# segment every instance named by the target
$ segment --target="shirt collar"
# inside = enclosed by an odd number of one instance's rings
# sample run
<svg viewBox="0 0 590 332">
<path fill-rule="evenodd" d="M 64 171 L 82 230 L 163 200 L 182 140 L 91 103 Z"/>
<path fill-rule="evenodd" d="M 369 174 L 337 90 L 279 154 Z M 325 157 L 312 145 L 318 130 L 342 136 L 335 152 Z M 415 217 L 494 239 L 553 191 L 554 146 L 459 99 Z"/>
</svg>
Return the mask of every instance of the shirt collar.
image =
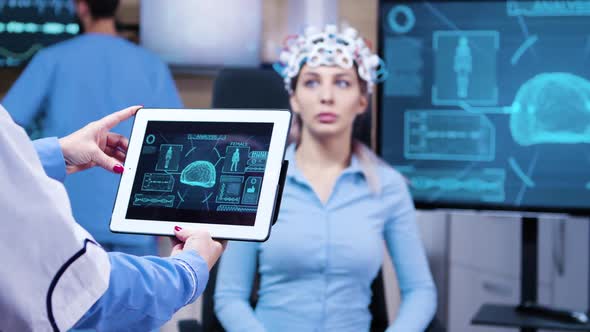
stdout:
<svg viewBox="0 0 590 332">
<path fill-rule="evenodd" d="M 285 160 L 289 160 L 289 165 L 287 175 L 288 178 L 294 179 L 300 182 L 306 183 L 307 181 L 301 172 L 297 167 L 295 157 L 295 144 L 291 143 L 287 148 L 285 152 Z M 350 165 L 344 170 L 342 174 L 359 174 L 364 175 L 361 164 L 357 156 L 354 153 L 351 158 Z"/>
</svg>

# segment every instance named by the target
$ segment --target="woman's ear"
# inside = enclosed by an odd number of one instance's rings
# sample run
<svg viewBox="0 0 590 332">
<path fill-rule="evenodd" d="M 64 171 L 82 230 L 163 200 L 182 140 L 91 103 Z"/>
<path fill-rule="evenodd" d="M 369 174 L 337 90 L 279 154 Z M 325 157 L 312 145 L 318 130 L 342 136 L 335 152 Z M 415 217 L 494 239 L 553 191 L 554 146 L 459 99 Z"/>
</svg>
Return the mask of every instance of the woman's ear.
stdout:
<svg viewBox="0 0 590 332">
<path fill-rule="evenodd" d="M 293 92 L 290 96 L 289 101 L 290 101 L 291 109 L 294 113 L 299 114 L 301 107 L 300 109 L 300 105 L 294 93 Z"/>
<path fill-rule="evenodd" d="M 368 103 L 369 97 L 371 95 L 365 94 L 364 93 L 360 95 L 359 106 L 360 111 L 357 113 L 358 115 L 362 114 L 366 112 L 368 107 Z"/>
</svg>

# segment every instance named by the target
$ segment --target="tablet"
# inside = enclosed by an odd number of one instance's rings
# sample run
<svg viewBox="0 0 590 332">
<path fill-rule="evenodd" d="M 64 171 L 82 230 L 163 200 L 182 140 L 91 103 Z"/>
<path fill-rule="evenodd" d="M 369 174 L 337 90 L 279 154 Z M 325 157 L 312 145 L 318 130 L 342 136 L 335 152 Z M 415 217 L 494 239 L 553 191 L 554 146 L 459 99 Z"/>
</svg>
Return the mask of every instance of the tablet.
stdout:
<svg viewBox="0 0 590 332">
<path fill-rule="evenodd" d="M 205 228 L 214 238 L 253 241 L 264 241 L 268 238 L 279 193 L 281 172 L 291 119 L 291 112 L 287 110 L 172 109 L 140 109 L 135 118 L 125 163 L 125 170 L 121 178 L 110 226 L 112 232 L 163 235 L 173 235 L 174 225 L 186 228 Z"/>
</svg>

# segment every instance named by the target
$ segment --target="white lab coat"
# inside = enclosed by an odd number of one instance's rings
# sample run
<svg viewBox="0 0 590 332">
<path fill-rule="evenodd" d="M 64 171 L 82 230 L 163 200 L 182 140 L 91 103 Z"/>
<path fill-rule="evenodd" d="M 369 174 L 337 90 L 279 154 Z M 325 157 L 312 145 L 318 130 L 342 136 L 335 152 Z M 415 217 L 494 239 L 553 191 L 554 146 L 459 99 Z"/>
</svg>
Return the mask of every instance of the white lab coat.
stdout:
<svg viewBox="0 0 590 332">
<path fill-rule="evenodd" d="M 93 242 L 93 238 L 73 220 L 68 195 L 62 184 L 46 175 L 34 148 L 23 129 L 14 123 L 4 108 L 0 107 L 0 272 L 0 331 L 62 331 L 70 329 L 107 289 L 110 271 L 110 265 L 107 253 Z"/>
</svg>

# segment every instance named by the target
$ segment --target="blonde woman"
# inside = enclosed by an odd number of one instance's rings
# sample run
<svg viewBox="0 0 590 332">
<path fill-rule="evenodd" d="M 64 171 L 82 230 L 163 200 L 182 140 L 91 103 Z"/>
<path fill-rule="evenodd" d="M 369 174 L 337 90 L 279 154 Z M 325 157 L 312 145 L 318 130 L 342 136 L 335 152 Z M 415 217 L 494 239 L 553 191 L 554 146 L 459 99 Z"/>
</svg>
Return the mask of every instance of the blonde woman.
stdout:
<svg viewBox="0 0 590 332">
<path fill-rule="evenodd" d="M 334 26 L 328 26 L 322 31 L 311 28 L 303 35 L 289 39 L 277 68 L 284 79 L 292 109 L 296 116 L 292 144 L 285 155 L 290 165 L 279 218 L 268 241 L 263 243 L 231 243 L 220 264 L 215 294 L 215 311 L 226 331 L 347 331 L 369 331 L 371 316 L 368 308 L 371 298 L 371 285 L 383 262 L 383 240 L 387 246 L 397 272 L 402 298 L 401 306 L 397 318 L 386 331 L 424 331 L 436 311 L 436 291 L 415 222 L 415 210 L 405 182 L 401 175 L 383 162 L 367 147 L 353 137 L 355 122 L 365 114 L 374 83 L 379 82 L 383 64 L 351 27 L 340 31 Z M 249 298 L 254 278 L 257 272 L 260 276 L 259 298 L 255 310 L 249 305 Z"/>
</svg>

